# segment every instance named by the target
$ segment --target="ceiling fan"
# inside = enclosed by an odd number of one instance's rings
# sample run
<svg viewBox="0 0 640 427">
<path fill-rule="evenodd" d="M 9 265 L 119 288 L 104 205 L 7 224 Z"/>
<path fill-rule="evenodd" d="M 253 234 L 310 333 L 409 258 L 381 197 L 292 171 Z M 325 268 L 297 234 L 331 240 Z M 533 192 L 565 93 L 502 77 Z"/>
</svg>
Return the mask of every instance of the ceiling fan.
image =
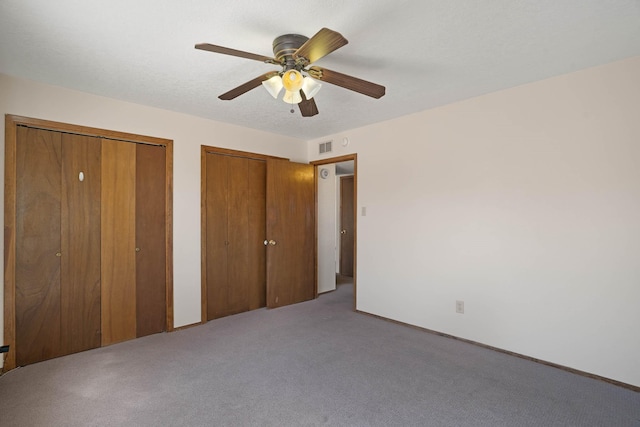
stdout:
<svg viewBox="0 0 640 427">
<path fill-rule="evenodd" d="M 310 38 L 296 34 L 288 34 L 277 37 L 273 42 L 273 51 L 275 58 L 251 53 L 206 43 L 196 44 L 194 48 L 202 50 L 250 59 L 281 66 L 281 70 L 268 72 L 249 81 L 219 96 L 220 100 L 231 100 L 257 87 L 262 84 L 276 100 L 284 87 L 285 91 L 283 101 L 290 104 L 298 104 L 302 116 L 310 117 L 319 113 L 313 97 L 318 91 L 321 85 L 316 80 L 332 84 L 378 99 L 385 94 L 386 87 L 354 77 L 310 64 L 349 43 L 339 32 L 323 28 Z"/>
</svg>

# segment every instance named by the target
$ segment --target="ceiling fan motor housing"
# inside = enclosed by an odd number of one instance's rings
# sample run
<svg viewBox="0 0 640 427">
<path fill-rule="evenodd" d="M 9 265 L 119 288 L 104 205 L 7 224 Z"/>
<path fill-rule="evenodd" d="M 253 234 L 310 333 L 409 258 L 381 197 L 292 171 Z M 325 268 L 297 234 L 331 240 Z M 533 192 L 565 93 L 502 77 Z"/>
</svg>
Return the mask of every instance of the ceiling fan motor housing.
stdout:
<svg viewBox="0 0 640 427">
<path fill-rule="evenodd" d="M 303 68 L 304 64 L 298 66 L 295 59 L 294 60 L 293 55 L 308 39 L 308 37 L 297 34 L 287 34 L 277 37 L 273 42 L 273 52 L 276 59 L 282 63 L 285 70 L 294 69 L 299 69 Z"/>
</svg>

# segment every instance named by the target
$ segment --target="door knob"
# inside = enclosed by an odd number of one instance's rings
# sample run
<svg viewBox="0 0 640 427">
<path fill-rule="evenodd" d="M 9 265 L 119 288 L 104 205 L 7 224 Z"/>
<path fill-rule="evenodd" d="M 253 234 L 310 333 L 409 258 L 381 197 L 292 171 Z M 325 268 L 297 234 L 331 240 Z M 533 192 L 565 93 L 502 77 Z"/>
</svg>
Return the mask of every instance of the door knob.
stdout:
<svg viewBox="0 0 640 427">
<path fill-rule="evenodd" d="M 61 252 L 57 252 L 55 255 L 57 256 L 55 257 L 61 257 L 62 253 L 61 255 Z"/>
<path fill-rule="evenodd" d="M 263 244 L 266 246 L 269 245 L 275 246 L 276 245 L 276 241 L 272 240 L 264 240 Z"/>
<path fill-rule="evenodd" d="M 340 234 L 344 234 L 343 235 L 347 233 L 347 230 L 344 229 L 340 231 Z"/>
<path fill-rule="evenodd" d="M 136 247 L 135 250 L 136 252 L 140 252 L 140 248 L 138 247 Z"/>
</svg>

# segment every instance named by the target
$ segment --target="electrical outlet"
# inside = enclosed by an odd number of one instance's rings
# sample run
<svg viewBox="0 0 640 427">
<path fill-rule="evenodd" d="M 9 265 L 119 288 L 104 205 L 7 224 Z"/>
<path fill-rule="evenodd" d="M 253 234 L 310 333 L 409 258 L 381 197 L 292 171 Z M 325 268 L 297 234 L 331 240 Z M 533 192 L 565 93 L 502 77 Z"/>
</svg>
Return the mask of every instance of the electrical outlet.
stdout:
<svg viewBox="0 0 640 427">
<path fill-rule="evenodd" d="M 463 314 L 464 314 L 464 301 L 458 301 L 460 300 L 456 301 L 456 313 Z"/>
</svg>

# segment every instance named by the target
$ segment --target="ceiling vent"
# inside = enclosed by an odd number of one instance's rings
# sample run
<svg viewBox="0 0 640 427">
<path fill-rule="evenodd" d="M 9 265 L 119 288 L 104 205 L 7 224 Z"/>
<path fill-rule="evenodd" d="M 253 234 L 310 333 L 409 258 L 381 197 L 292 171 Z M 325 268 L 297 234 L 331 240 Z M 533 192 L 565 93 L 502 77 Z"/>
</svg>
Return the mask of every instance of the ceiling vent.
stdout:
<svg viewBox="0 0 640 427">
<path fill-rule="evenodd" d="M 319 154 L 321 154 L 328 153 L 332 151 L 332 141 L 328 141 L 319 144 Z"/>
</svg>

